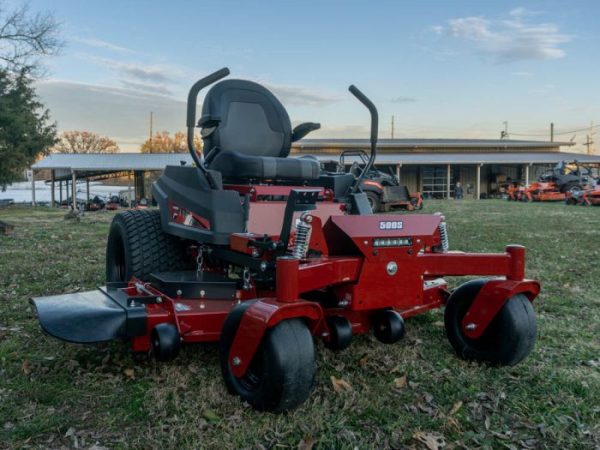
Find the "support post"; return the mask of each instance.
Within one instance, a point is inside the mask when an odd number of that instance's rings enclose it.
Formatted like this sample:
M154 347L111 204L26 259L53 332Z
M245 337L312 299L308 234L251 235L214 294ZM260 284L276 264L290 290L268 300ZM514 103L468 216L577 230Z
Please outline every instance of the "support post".
M53 170L51 170L51 205L49 206L54 207L55 205L55 171Z
M528 163L525 167L525 183L527 187L529 184L529 165Z
M90 187L89 178L86 178L86 200L88 204L90 201Z
M480 195L481 193L481 185L480 187L481 181L481 168L483 164L478 164L476 168L476 198L478 201L481 197Z
M32 206L36 207L36 202L35 185L35 172L32 168Z
M133 206L132 187L132 178L131 171L129 171L128 174L128 193L129 201L128 199L129 204L129 208L132 208Z
M73 211L77 211L77 201L76 196L77 192L76 185L76 172L72 170L72 205Z
M59 208L62 204L63 198L63 184L62 180L59 180Z
M401 183L401 170L402 164L397 164L396 167L396 176L399 183L400 185Z
M451 197L451 166L449 163L447 166L447 199L450 199Z

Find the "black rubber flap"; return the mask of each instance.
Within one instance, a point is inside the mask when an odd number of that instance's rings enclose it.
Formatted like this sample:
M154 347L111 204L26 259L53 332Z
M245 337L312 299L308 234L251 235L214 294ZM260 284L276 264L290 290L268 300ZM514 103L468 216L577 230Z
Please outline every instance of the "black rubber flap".
M122 307L102 291L98 289L93 291L43 297L37 297L30 300L42 328L45 332L59 339L76 343L91 343L109 341L117 338L126 337L127 312Z

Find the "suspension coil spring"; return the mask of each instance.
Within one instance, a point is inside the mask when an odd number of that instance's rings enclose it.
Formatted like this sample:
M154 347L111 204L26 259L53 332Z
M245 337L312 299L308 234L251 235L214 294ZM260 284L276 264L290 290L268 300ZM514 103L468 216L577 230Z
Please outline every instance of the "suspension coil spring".
M439 232L440 236L441 246L443 252L447 252L449 249L449 241L447 231L447 226L445 221L441 221L439 225Z
M308 251L310 240L310 236L312 228L310 224L312 221L312 217L308 212L304 212L297 221L295 229L295 242L294 247L292 250L292 256L296 258L301 259L305 258Z

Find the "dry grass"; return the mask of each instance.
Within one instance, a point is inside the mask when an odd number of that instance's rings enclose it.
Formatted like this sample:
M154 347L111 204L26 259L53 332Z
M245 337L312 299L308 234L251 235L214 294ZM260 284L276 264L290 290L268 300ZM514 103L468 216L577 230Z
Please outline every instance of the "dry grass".
M445 337L440 310L407 321L408 336L402 343L386 347L369 336L357 337L349 349L337 355L318 345L318 380L310 401L289 415L258 414L227 393L219 375L216 346L188 346L174 363L162 364L132 355L121 343L90 347L63 343L42 334L27 305L28 297L92 288L103 282L104 246L111 213L88 214L81 222L64 221L60 212L43 209L12 209L0 211L0 219L16 225L13 235L0 237L0 447L17 448L105 447L110 448L456 448L599 448L600 436L600 208L570 208L556 204L517 204L497 201L429 202L424 212L443 211L448 220L452 248L474 251L501 251L506 243L522 243L529 248L527 275L541 279L544 290L535 305L538 314L539 336L536 348L525 362L513 368L494 369L457 360ZM335 392L330 376L345 380L352 389Z

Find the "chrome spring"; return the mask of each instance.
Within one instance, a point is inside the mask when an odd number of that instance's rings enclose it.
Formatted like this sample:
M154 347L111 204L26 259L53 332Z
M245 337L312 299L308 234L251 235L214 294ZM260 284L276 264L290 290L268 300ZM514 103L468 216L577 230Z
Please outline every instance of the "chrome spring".
M439 225L439 230L441 245L442 251L445 252L449 250L449 242L448 238L446 222L442 221Z
M305 258L307 253L310 241L311 227L310 222L312 221L312 217L308 213L304 212L297 221L295 229L295 242L294 247L292 250L292 256L296 258L301 259Z

